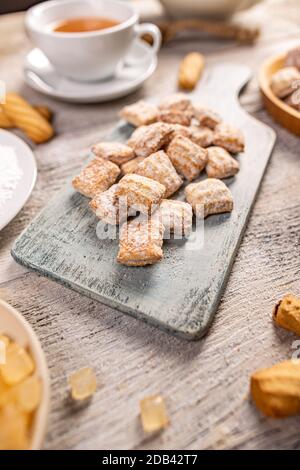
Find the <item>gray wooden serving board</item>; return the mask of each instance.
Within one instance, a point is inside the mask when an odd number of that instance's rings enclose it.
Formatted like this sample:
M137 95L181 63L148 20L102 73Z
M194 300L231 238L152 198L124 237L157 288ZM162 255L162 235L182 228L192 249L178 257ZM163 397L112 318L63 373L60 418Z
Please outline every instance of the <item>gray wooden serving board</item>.
M156 265L144 267L125 267L116 262L118 240L99 240L96 234L97 220L88 207L88 200L72 190L70 184L55 197L20 236L12 249L12 255L17 262L90 297L157 326L172 333L191 340L200 338L207 330L215 314L260 184L275 142L275 135L272 129L254 119L242 110L238 103L238 93L252 75L246 66L223 64L208 70L191 98L217 110L225 120L242 129L246 139L246 151L238 157L241 167L237 176L226 181L233 194L235 206L232 213L210 216L204 222L203 244L169 240L164 243L164 260ZM132 127L122 121L106 140L125 141L132 131ZM183 200L183 189L175 197ZM195 229L201 240L201 226Z

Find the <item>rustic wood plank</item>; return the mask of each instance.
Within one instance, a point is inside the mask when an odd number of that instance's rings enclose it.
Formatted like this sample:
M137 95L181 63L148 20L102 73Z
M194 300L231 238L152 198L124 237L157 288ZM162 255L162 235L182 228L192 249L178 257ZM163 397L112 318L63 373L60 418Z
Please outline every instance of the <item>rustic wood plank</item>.
M253 48L227 44L225 49L218 41L177 41L161 52L158 70L140 91L129 97L111 104L78 107L49 100L22 85L21 60L29 46L21 27L22 15L2 17L0 23L1 50L0 76L7 81L10 89L21 90L28 99L48 104L56 113L55 120L58 136L48 144L35 149L39 172L38 183L32 196L22 211L0 234L0 293L29 320L40 338L48 359L52 380L52 404L46 448L125 449L139 448L184 449L220 448L249 449L300 449L299 418L277 421L267 420L260 416L248 400L249 374L255 369L291 357L293 343L298 337L272 326L270 316L275 300L290 291L300 295L299 280L300 275L299 236L300 231L299 140L280 128L262 110L255 79L247 88L241 99L247 110L254 110L256 117L274 127L278 135L276 148L269 165L217 316L208 335L198 343L187 343L166 334L23 269L10 260L9 251L16 237L81 164L86 151L96 135L113 128L119 107L131 100L170 92L175 83L175 74L183 52L197 48L206 53L208 64L227 61L249 64L257 72L260 62L271 53L278 53L297 43L296 31L300 31L298 0L275 0L276 8L266 8L260 18L267 28L266 37ZM160 392L165 396L172 425L162 434L151 439L143 434L138 420L138 400L146 394ZM101 385L89 407L76 412L68 404L66 377L79 366L95 365ZM170 71L174 76L170 85Z
M103 240L97 239L96 232L97 219L89 209L87 199L75 193L69 184L26 230L17 241L12 250L13 257L19 263L101 302L187 339L199 339L208 329L213 319L226 283L258 189L275 141L275 135L271 129L253 119L240 108L237 99L238 93L251 76L250 69L244 66L219 64L207 70L202 79L198 92L192 93L191 98L195 103L201 102L219 112L227 122L240 128L245 135L246 151L239 156L240 170L237 176L226 181L234 197L234 210L230 215L222 214L211 217L199 224L188 241L182 242L169 241L164 244L164 260L159 264L145 268L131 268L118 265L116 258L118 247L117 236ZM127 141L132 131L132 126L120 124L106 140ZM184 200L184 188L175 197Z

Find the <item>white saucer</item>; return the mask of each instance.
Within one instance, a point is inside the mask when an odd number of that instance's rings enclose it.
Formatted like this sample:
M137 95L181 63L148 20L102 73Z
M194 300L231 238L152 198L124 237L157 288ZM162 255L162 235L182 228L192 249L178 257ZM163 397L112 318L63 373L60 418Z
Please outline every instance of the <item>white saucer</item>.
M0 230L6 226L17 214L24 205L32 192L36 179L37 171L35 159L32 151L25 142L11 132L0 130L0 151L1 155L0 168Z
M137 39L132 46L124 64L117 71L115 76L109 79L103 81L86 83L74 81L61 76L57 73L46 57L40 49L35 48L27 55L24 70L25 80L27 84L36 90L49 96L62 100L71 102L82 103L103 102L124 96L132 92L142 85L143 82L152 75L156 68L157 64L157 57L148 44L141 40Z

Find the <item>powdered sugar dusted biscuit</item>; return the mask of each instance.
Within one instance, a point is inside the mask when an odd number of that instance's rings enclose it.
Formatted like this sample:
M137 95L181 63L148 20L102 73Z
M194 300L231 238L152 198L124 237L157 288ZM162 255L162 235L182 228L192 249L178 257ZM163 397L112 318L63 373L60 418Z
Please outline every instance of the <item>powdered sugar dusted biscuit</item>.
M165 109L167 110L160 110L159 114L158 115L158 121L164 122L172 124L178 124L184 126L188 126L191 124L192 116L193 116L191 112L187 111L180 111L172 110Z
M139 163L143 161L144 159L144 157L137 157L121 165L121 171L123 175L128 174L134 173Z
M191 111L193 110L191 102L187 95L183 93L175 93L177 94L170 95L163 99L159 105L159 109L163 110L184 111Z
M300 46L299 46L295 48L294 48L287 53L285 61L285 66L287 67L291 67L289 66L296 67L300 72Z
M134 158L135 156L134 152L132 148L124 144L116 142L100 142L92 146L92 151L96 156L104 159L109 160L119 165L120 165Z
M127 143L134 151L137 157L146 157L160 149L169 142L172 134L172 128L166 123L159 122L146 126L142 126L136 129L131 136Z
M270 82L270 86L273 92L276 96L280 98L286 98L289 94L293 92L294 88L296 82L300 80L300 74L299 70L295 67L287 67L280 69L272 75Z
M234 127L224 123L222 123L215 127L213 142L214 145L222 147L228 151L232 153L237 153L243 151L245 146L245 142L244 137L242 132Z
M97 217L106 223L114 225L122 224L127 218L127 212L125 209L120 215L119 207L116 195L117 184L115 184L107 190L101 193L96 194L89 204L91 208Z
M215 112L211 109L199 106L194 106L194 115L195 117L198 121L201 126L204 126L209 128L213 130L216 126L216 125L220 124L222 120L220 116Z
M239 165L238 161L234 158L224 149L220 147L212 146L207 149L208 157L208 161L206 167L206 172L209 178L227 178L235 175L239 170Z
M181 135L190 139L191 133L190 127L188 127L178 124L169 124L170 127L172 131L172 133L171 137L173 138L177 136L177 135Z
M165 193L165 186L154 180L146 177L134 174L127 174L120 180L116 191L116 195L119 201L120 205L126 204L129 208L146 214L151 212L159 204Z
M215 214L227 212L231 212L233 208L233 198L231 192L224 183L220 180L212 178L209 178L198 183L189 184L185 189L186 200L191 204L194 212L199 217L206 217L211 214Z
M116 180L120 172L119 167L113 163L107 160L100 158L95 158L83 169L79 175L73 178L72 183L75 190L76 190L85 196L93 198L95 194L101 192L106 191Z
M177 173L169 158L165 152L161 150L151 155L143 160L137 167L135 171L136 174L150 178L164 185L166 189L164 196L169 197L179 189L183 182L181 178Z
M210 128L206 127L192 126L188 129L190 129L190 139L195 143L200 146L204 148L211 146L213 142L214 136L213 132Z
M200 173L204 168L207 162L207 154L206 150L194 143L189 139L181 136L177 136L172 140L167 149L167 153L176 170L188 180L192 180L198 177Z
M131 105L126 106L120 111L120 116L128 122L137 127L150 124L156 122L157 120L158 109L153 105L146 102L141 100Z
M163 233L164 229L159 220L150 218L151 219L143 219L140 217L125 223L121 226L119 245L119 250L117 260L120 263L129 266L144 266L149 264L153 264L161 260L163 256L162 246L163 242Z
M163 199L157 211L154 213L153 218L158 218L163 225L165 229L165 233L164 237L168 239L170 234L173 234L179 237L188 237L191 231L192 227L192 220L193 214L191 205L185 202L175 200Z
M300 82L299 84L299 88L297 89L289 96L284 100L286 104L292 107L298 111L300 111Z

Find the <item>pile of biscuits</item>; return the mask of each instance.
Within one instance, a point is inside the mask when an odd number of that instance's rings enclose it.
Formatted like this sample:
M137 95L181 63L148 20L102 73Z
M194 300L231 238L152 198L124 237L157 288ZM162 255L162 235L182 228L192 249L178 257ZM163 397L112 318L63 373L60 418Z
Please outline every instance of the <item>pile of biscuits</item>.
M280 69L272 75L270 85L273 92L276 96L284 101L284 102L298 111L300 111L300 46L289 51L286 56L284 63L284 67Z
M159 105L155 106L144 101L139 101L122 109L120 115L129 123L136 127L126 144L113 142L100 142L91 147L94 157L72 182L74 189L91 199L89 206L104 224L120 225L119 250L117 261L128 266L141 266L155 263L163 258L162 240L174 235L188 237L191 231L193 212L198 218L233 210L233 198L230 191L221 179L233 176L239 171L239 163L232 155L243 151L245 144L242 132L223 122L218 114L211 110L193 104L186 94L178 93L164 99ZM186 202L170 199L185 182L189 183L185 188ZM190 182L198 178L205 169L208 177L200 182Z

